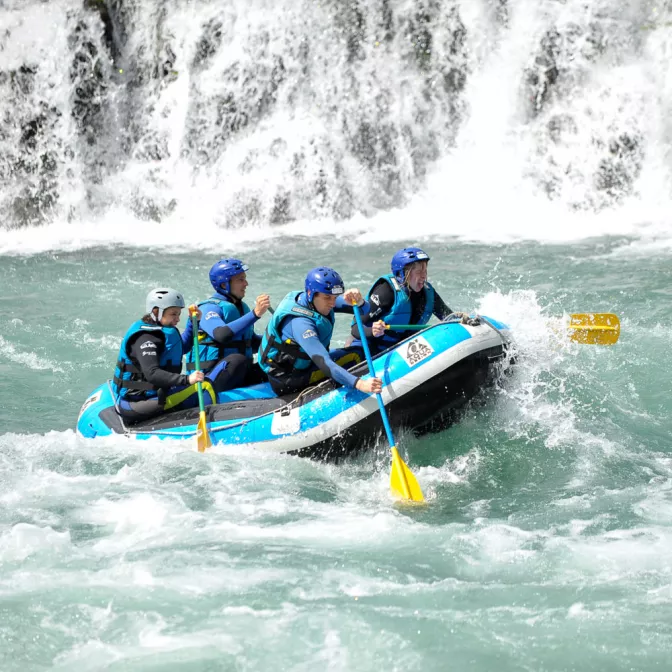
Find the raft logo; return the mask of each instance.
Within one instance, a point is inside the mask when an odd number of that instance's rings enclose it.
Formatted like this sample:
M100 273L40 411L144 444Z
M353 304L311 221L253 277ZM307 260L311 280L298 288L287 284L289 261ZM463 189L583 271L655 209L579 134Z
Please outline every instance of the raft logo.
M80 410L79 417L80 418L87 408L93 404L99 401L102 393L98 392L88 398L84 403Z
M412 367L432 355L435 352L423 336L418 336L410 341L408 344L401 347L399 353L409 366Z

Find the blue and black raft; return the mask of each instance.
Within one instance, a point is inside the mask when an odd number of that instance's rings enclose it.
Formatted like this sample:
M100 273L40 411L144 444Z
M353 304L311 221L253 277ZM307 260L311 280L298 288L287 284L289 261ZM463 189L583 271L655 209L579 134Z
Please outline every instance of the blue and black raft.
M374 374L383 380L382 398L394 430L409 429L420 434L445 428L454 420L456 412L498 376L502 368L496 364L510 358L508 326L489 318L483 318L477 326L446 322L426 327L373 359ZM267 383L220 393L217 404L206 407L208 428L213 444L231 445L331 460L351 455L375 443L383 429L376 397L326 381L292 396L277 397ZM142 439L157 437L161 439L186 440L195 438L199 416L199 408L172 412L128 426L117 412L111 382L107 381L93 392L83 405L77 423L77 433L87 438L119 434ZM364 362L351 370L356 375L369 375Z

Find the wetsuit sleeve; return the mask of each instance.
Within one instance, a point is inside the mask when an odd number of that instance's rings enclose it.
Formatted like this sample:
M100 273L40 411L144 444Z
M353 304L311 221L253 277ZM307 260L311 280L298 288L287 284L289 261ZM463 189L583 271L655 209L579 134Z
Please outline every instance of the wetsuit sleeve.
M332 378L340 384L354 388L358 379L340 366L332 360L328 352L317 337L315 324L306 318L292 318L290 326L293 340L297 342L304 351L308 354L315 365L328 377Z
M390 312L394 304L394 292L387 282L382 282L374 287L369 297L369 309L368 313L362 315L362 319L365 332L368 338L372 338L372 332L371 325ZM357 324L353 324L351 331L354 338L360 339L359 330Z
M439 295L435 289L434 298L434 306L433 313L438 319L443 320L449 315L453 312L445 303Z
M259 320L253 310L241 317L227 324L223 319L218 307L212 304L206 304L201 307L202 315L199 325L200 329L209 335L213 340L222 345L232 340L251 325Z
M173 386L188 385L188 376L182 374L172 373L159 367L159 358L164 346L163 340L157 336L148 333L139 335L130 345L130 355L132 360L137 362L143 375L148 382L159 388L169 388Z

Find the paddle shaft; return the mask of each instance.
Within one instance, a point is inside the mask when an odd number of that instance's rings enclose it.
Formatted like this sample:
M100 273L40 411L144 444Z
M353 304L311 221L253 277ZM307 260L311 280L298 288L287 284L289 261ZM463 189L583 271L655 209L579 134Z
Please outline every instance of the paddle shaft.
M376 397L380 411L381 416L390 447L394 448L395 444L385 407L380 393L376 393ZM374 372L371 354L366 337L364 336L361 341L370 374L373 376ZM356 303L353 303L353 310L360 334L364 335L364 330L359 307Z
M194 334L194 357L195 371L200 371L200 362L198 338L198 318L195 312L191 314L191 318ZM197 383L197 387L199 406L200 413L205 413L202 384L199 380Z
M384 328L397 331L412 330L419 330L427 328L429 325L425 324L421 325L388 325L386 324Z

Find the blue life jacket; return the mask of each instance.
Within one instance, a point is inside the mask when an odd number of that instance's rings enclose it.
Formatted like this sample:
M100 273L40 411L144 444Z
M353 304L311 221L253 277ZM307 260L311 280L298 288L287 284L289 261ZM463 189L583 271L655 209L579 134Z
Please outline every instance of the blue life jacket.
M147 381L138 365L130 357L128 348L129 342L139 334L146 333L162 337L164 342L163 347L158 354L158 361L159 367L173 373L180 373L182 369L183 346L179 330L175 327L165 327L158 324L150 324L139 319L131 325L122 340L113 378L113 391L118 399L130 395L151 398L158 396L158 388Z
M378 318L382 320L387 324L411 324L412 307L409 290L401 286L393 274L386 274L374 282L367 296L367 302L373 290L382 281L387 282L394 291L394 303L390 311ZM383 336L376 338L369 338L368 342L372 352L378 353L391 347L402 340L408 337L408 332L386 330ZM425 305L423 313L414 324L424 325L428 323L434 311L435 293L433 288L427 281L422 290L425 294ZM354 339L350 345L361 347L361 339ZM353 320L352 325L357 323Z
M335 318L333 309L328 316L324 316L317 311L309 307L304 292L290 292L283 299L276 308L275 312L264 333L258 352L258 362L260 366L268 375L276 378L291 374L295 370L304 370L310 368L311 360L309 356L293 338L283 338L282 333L289 319L300 317L307 318L314 324L317 337L328 351L333 331Z
M232 354L244 354L251 364L253 358L252 341L254 334L254 325L252 324L239 335L236 341L229 341L223 345L217 342L210 336L199 328L198 334L200 367L204 372L209 371L223 358ZM199 308L207 304L216 305L219 309L223 322L227 324L236 320L250 312L250 307L242 301L240 309L228 296L218 294L198 304ZM192 347L186 355L187 371L195 370L195 361Z

